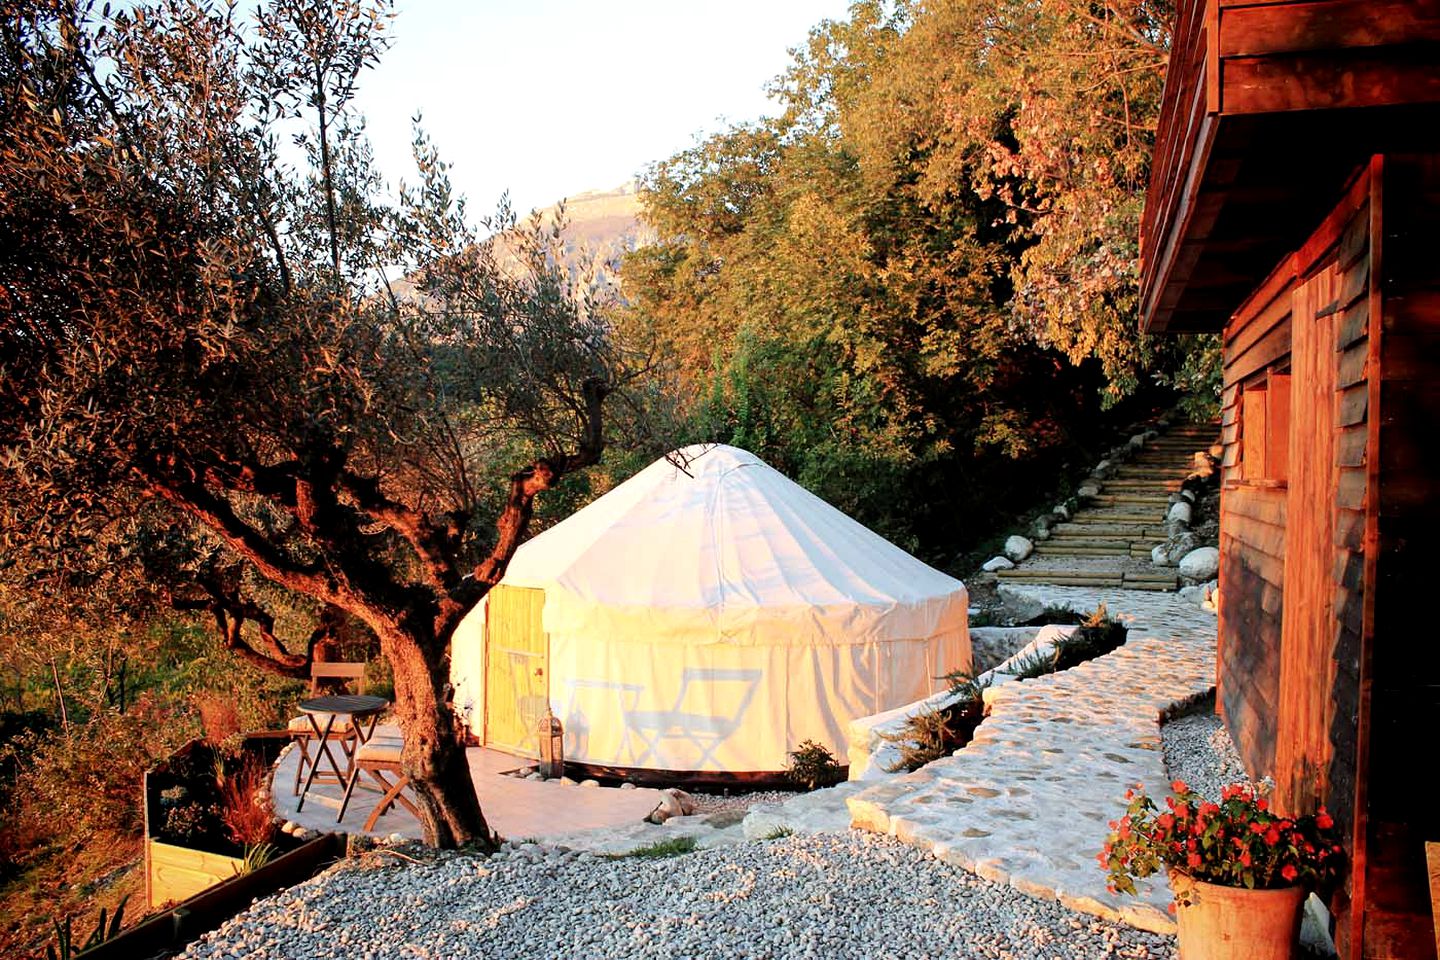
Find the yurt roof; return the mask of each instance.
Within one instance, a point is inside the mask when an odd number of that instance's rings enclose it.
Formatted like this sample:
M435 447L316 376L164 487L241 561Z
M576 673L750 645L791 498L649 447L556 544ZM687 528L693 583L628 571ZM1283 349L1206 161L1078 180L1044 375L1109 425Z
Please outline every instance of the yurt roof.
M968 601L963 583L925 564L779 473L749 452L725 445L696 445L663 458L518 549L503 581L506 585L545 589L544 621L547 632L647 638L656 642L758 644L836 644L925 638L965 623Z

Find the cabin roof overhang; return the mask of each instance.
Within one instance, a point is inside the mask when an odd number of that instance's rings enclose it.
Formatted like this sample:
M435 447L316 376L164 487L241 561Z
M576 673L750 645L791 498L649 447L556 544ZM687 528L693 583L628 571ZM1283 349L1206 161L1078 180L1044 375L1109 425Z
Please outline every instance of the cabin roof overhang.
M1140 236L1142 328L1149 332L1215 332L1282 258L1299 246L1340 198L1355 169L1374 153L1440 151L1440 0L1180 0Z

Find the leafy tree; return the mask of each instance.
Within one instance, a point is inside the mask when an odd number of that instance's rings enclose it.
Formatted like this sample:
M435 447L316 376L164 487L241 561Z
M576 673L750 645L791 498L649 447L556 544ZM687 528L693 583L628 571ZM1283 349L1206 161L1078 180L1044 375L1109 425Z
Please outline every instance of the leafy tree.
M350 626L371 632L394 671L397 711L427 839L439 845L491 841L446 701L448 645L457 625L499 579L530 525L539 495L598 461L607 440L607 401L629 378L587 277L570 275L554 253L560 226L518 225L507 209L473 227L433 147L417 133L418 181L387 200L351 101L361 77L388 46L388 0L268 0L247 24L235 6L207 0L157 0L112 10L66 0L24 0L6 6L0 28L0 499L5 578L36 598L86 591L204 611L233 650L278 673L304 675L316 646ZM504 258L481 230L507 234Z
M1039 60L1052 40L1031 29L1024 41L1002 35L1030 5L956 1L934 4L857 2L848 20L819 24L775 90L784 111L773 119L731 128L654 166L641 183L646 215L661 239L626 259L627 326L652 334L668 345L697 437L744 444L904 545L940 550L969 527L978 506L993 514L1013 498L1040 492L1033 477L1093 430L1102 378L1090 350L1035 327L1021 308L1039 287L1024 265L1047 235L1021 203L1060 187L1038 183L1027 168L995 164L997 145L1015 144L1015 110L986 66L985 49L1005 38L1007 55ZM1119 330L1128 321L1101 295L1060 285L1069 300ZM1130 334L1105 340L1128 352L1114 367L1114 383L1142 351L1130 314ZM951 96L961 84L988 92Z

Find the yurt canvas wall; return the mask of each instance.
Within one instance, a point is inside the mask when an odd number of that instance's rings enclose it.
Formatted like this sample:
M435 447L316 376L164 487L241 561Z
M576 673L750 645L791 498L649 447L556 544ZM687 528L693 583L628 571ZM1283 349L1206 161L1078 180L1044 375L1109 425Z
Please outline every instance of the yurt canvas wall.
M683 469L663 459L520 549L503 582L460 628L451 655L458 702L475 734L496 747L533 756L533 732L548 705L564 724L567 760L608 768L739 774L780 771L799 742L815 740L843 758L848 721L914 701L939 689L943 674L970 667L964 584L928 567L744 452L724 446L682 450Z

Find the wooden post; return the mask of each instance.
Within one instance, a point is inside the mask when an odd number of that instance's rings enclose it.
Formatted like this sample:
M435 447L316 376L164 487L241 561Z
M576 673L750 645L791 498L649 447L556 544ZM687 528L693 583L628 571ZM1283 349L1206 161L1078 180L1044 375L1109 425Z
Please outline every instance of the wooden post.
M1433 923L1436 942L1436 952L1440 955L1440 843L1434 842L1426 842L1426 851Z

